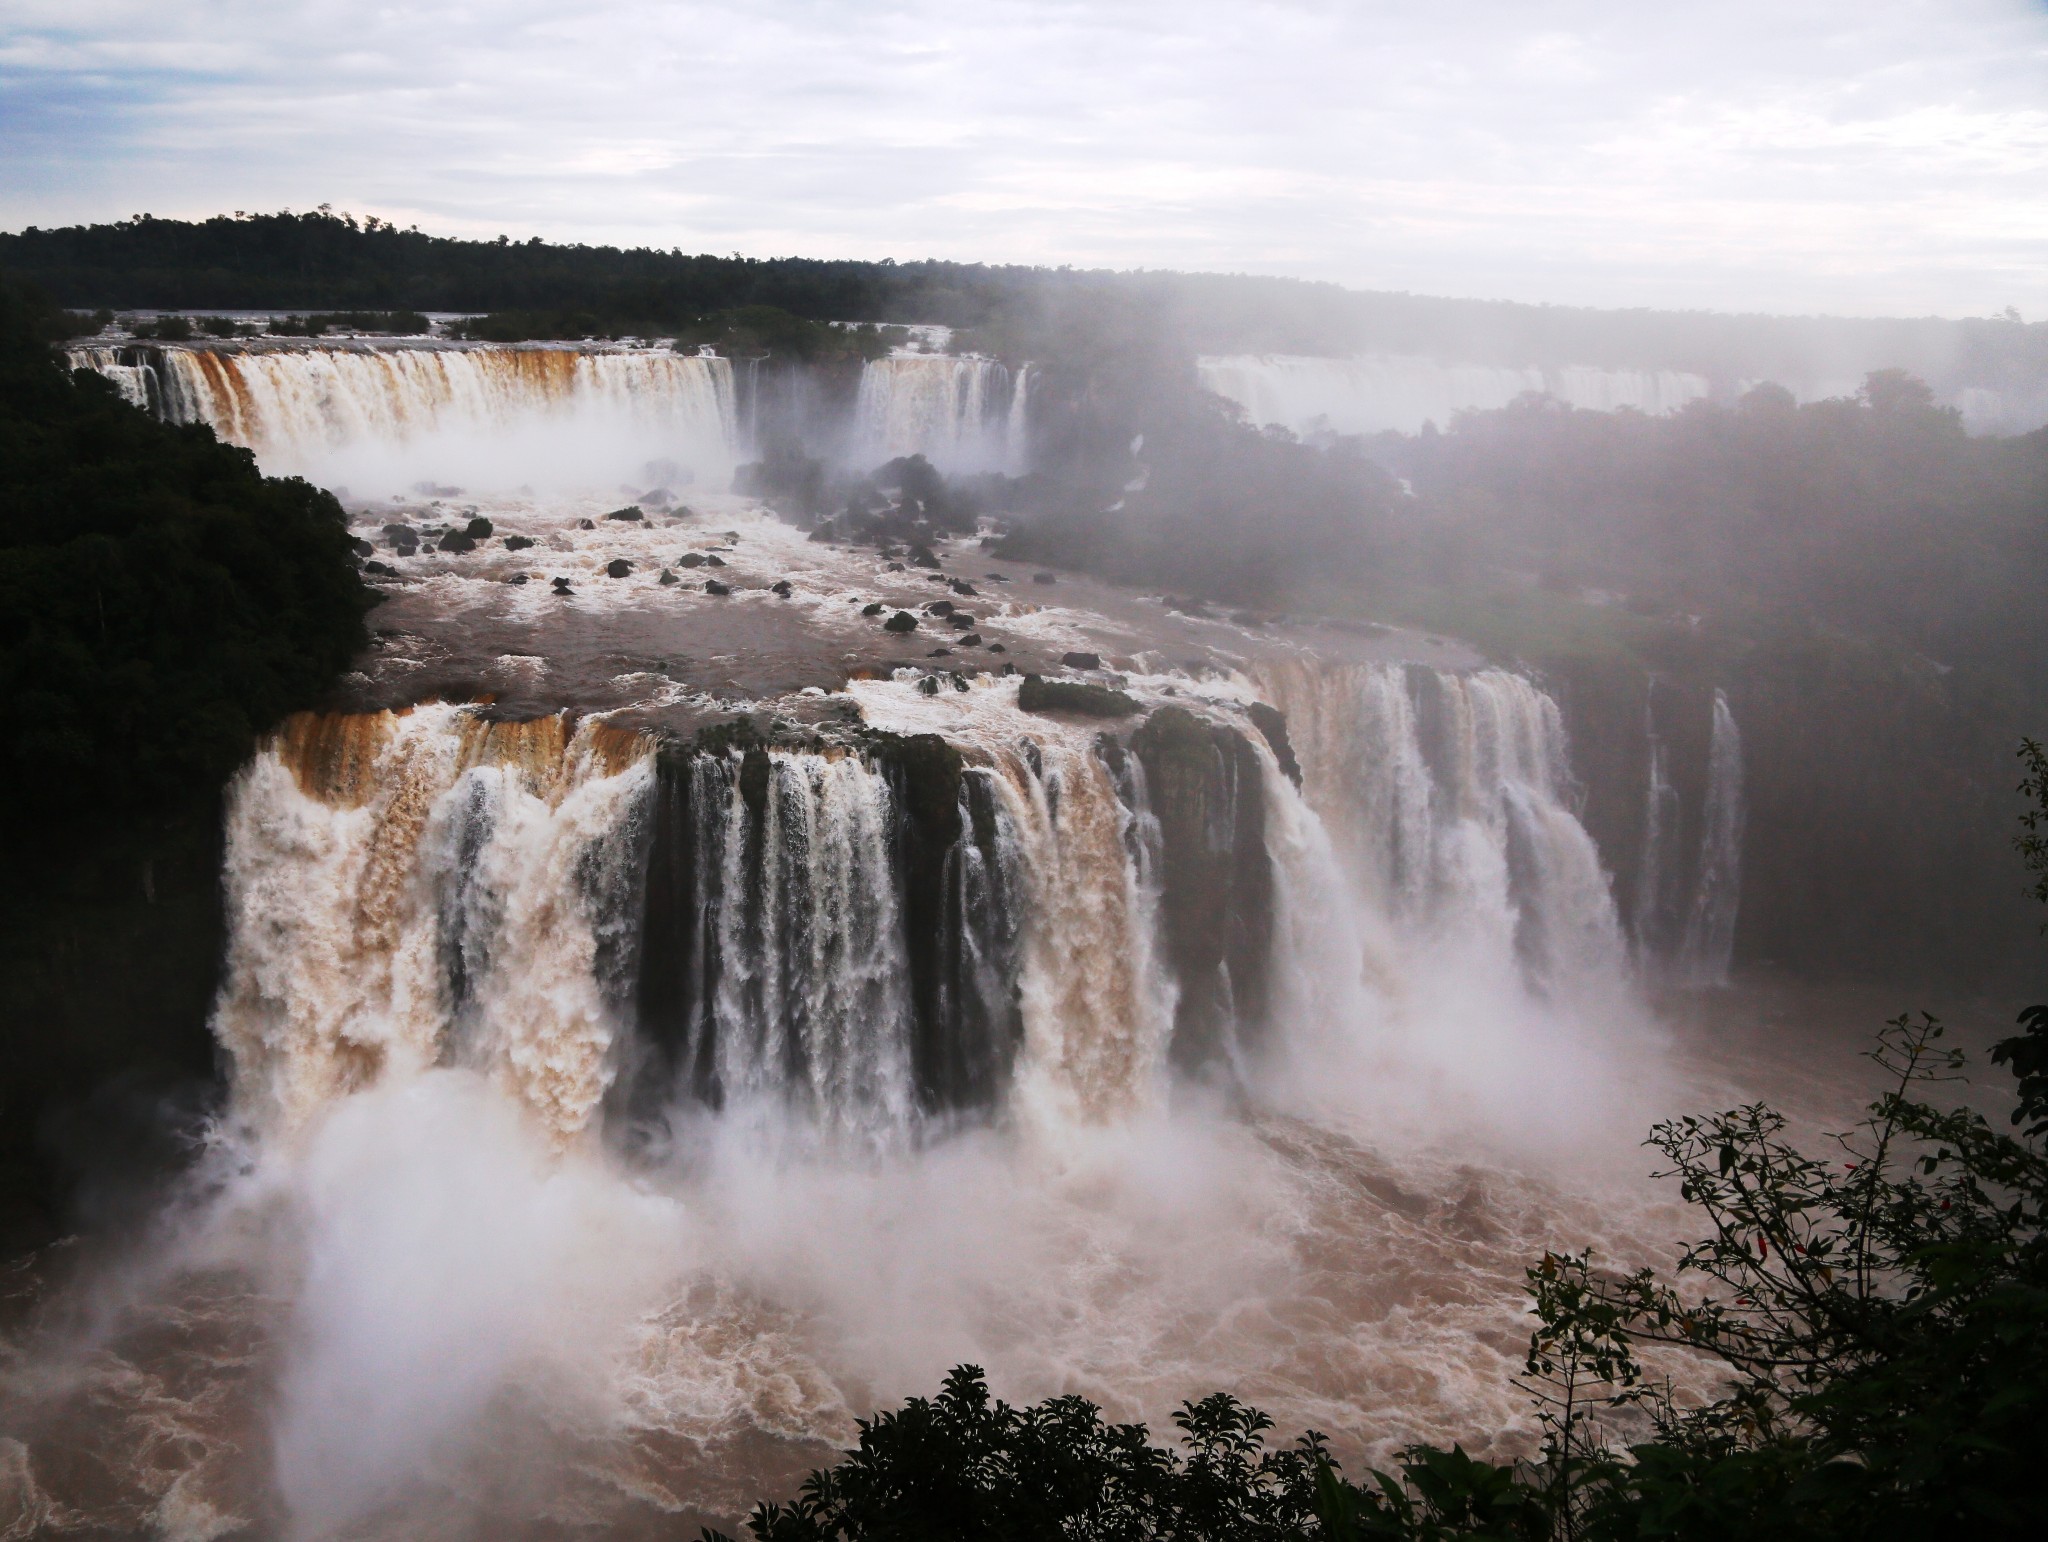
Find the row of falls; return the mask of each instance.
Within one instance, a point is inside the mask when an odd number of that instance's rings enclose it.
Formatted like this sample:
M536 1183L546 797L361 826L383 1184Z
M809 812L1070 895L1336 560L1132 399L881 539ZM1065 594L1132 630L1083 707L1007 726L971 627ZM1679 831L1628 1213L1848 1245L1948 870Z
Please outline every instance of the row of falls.
M867 723L829 741L772 742L741 726L666 739L560 715L509 723L466 705L292 719L235 784L228 824L232 940L217 1026L250 1118L289 1129L346 1092L449 1064L484 1073L565 1143L601 1129L629 1143L667 1142L699 1114L879 1149L992 1116L1057 1127L1114 1120L1159 1102L1173 1082L1250 1089L1316 1038L1360 1036L1420 1012L1447 981L1519 1010L1572 1010L1631 990L1630 944L1594 843L1579 821L1560 711L1543 689L1513 673L1283 661L1216 683L1148 676L1143 719L1110 732L1019 711L1016 681L987 677L932 698L907 681L851 682ZM1720 697L1701 861L1671 948L1688 980L1724 978L1740 869L1739 741Z
M791 417L792 399L822 394L800 371L772 368L772 363L650 348L332 344L226 348L147 345L75 347L69 362L105 374L132 401L171 421L207 423L227 440L256 450L267 468L368 492L408 487L421 479L473 488L594 486L615 465L649 466L652 480L724 489L738 463L758 454ZM861 467L920 453L949 473L1025 470L1031 369L973 356L905 354L870 361L860 369L850 402L813 402L802 426L822 449Z

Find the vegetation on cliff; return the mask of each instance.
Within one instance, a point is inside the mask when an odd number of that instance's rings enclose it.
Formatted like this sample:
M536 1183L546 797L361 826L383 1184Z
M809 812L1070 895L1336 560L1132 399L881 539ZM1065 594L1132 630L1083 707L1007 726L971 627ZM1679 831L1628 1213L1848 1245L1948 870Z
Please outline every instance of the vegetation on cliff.
M151 1075L205 1074L211 1054L204 1023L218 950L218 791L261 732L289 711L314 703L362 644L370 596L358 577L340 506L305 482L262 478L249 452L220 443L207 427L162 425L125 403L104 379L64 372L48 347L69 322L30 290L0 282L0 711L10 726L0 757L0 1060L0 1233L34 1234L50 1217L19 1213L52 1202L51 1118L121 1074L134 1086ZM91 1148L101 1157L120 1144L117 1113L101 1107Z

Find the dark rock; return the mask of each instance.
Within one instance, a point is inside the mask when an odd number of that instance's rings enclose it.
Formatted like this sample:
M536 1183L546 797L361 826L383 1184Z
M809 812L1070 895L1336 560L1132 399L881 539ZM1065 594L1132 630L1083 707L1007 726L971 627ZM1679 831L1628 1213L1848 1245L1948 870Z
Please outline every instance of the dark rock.
M1006 645L999 642L995 642L987 645L988 651L992 653L1003 653L1007 652Z
M958 639L959 643L964 647L979 647L982 643L982 636L978 633L970 632Z
M880 602L872 602L863 606L860 612L861 616L870 617L879 615L887 608Z
M705 565L711 567L717 567L721 568L727 566L723 559L714 553L708 553L705 557Z
M950 589L956 594L966 597L975 597L978 592L971 583L956 579L950 582Z
M905 566L901 561L892 561L887 564L886 571L893 572L902 572L906 571Z
M1033 712L1062 712L1091 717L1116 718L1134 715L1141 710L1138 702L1124 692L1095 685L1047 679L1035 674L1026 675L1019 693L1018 704L1022 710Z
M514 575L506 581L513 585L523 585L529 582L529 575L522 573Z
M940 561L928 546L920 544L911 547L908 556L909 563L914 566L935 569L940 566Z
M583 518L578 520L577 528L584 530L595 530L595 522L587 518Z
M954 608L951 602L946 600L939 600L927 604L922 608L929 614L942 617L950 615Z
M643 511L638 506L628 506L607 513L602 517L608 521L631 522L638 522L644 519Z
M948 618L950 624L959 629L971 628L976 622L975 616L967 612L954 610Z
M417 544L418 534L414 528L405 523L391 523L384 526L381 532L389 542L405 542Z
M1001 573L990 572L985 575L986 580L998 583L1009 583L1013 581Z
M1083 670L1099 670L1102 666L1100 656L1094 652L1070 651L1062 656L1061 664L1066 667Z
M351 549L360 557L367 558L374 555L376 548L368 541L358 537L352 537L350 541Z
M1057 576L1048 572L1040 572L1033 575L1033 582L1038 584L1047 585L1057 584Z
M607 563L605 571L609 577L616 579L628 576L634 571L634 565L625 558L616 558Z
M1284 714L1280 710L1262 702L1252 702L1247 709L1248 714L1274 754L1282 771L1298 789L1302 784L1302 770L1292 749Z
M916 618L908 612L899 610L884 623L884 629L893 633L908 633L914 631L918 624Z
M464 534L475 540L487 539L494 534L494 526L488 518L476 517L470 519L464 528Z
M927 656L935 658L940 657L948 657L953 656L953 650L945 647L941 647L932 650Z
M510 535L505 537L503 543L505 548L510 551L517 551L531 548L537 543L531 538L520 535Z
M732 593L732 587L716 579L708 579L705 584L705 592L715 596L726 596Z
M1243 1047L1265 1024L1272 931L1273 872L1266 848L1259 759L1244 736L1235 729L1210 723L1177 706L1155 710L1131 738L1130 750L1143 767L1150 810L1158 824L1162 857L1161 896L1164 939L1181 987L1171 1054L1184 1070L1224 1071L1233 1047Z
M386 564L375 560L364 562L363 572L369 575L387 577L398 577L398 571Z
M665 567L659 575L658 584L665 586L675 585L680 582L674 573Z
M552 580L554 592L561 595L566 595L572 592L571 581L563 577L557 577Z
M939 690L937 678L932 675L926 675L919 682L917 687L920 692L929 696L935 696Z
M1017 672L1017 667L1014 663L1006 662L1001 667L999 673L1005 677L1014 676Z
M449 553L460 554L471 552L476 549L477 542L465 533L454 531L450 531L442 537L438 544L438 550Z
M793 586L786 580L780 580L771 586L771 592L786 599L793 594Z

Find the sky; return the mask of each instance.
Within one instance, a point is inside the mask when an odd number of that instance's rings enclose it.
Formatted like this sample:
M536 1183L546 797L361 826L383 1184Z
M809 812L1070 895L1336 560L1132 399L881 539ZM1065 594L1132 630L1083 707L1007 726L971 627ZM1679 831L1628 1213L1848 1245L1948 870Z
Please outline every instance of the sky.
M444 234L639 244L723 253L976 260L1271 273L1410 292L1583 304L1771 311L2048 317L2048 0L1447 0L1335 3L753 0L745 4L492 0L402 6L346 0L0 0L0 228L327 205Z

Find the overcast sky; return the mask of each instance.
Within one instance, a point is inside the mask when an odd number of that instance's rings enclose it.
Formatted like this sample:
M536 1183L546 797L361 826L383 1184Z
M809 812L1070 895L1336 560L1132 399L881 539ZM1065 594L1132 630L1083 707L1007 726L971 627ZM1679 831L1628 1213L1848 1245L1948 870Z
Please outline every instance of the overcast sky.
M1417 292L1601 304L1829 312L2048 316L2048 0L1446 0L1327 3L761 0L732 5L631 0L490 0L397 7L352 0L0 0L0 227L329 204L445 233L652 244L721 252L1042 262L1266 272Z

